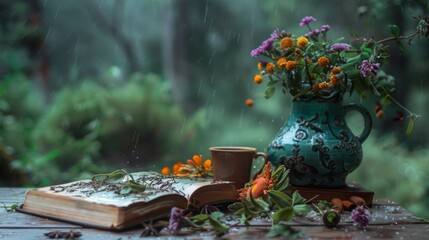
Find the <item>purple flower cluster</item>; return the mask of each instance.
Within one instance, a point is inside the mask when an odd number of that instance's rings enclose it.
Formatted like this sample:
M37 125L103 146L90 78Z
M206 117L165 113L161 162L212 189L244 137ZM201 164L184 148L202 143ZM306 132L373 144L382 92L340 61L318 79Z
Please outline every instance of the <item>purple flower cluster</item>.
M307 16L305 17L301 20L301 21L299 25L302 26L308 26L310 22L315 21L317 20L313 17L311 16Z
M363 78L370 77L375 77L377 74L380 68L380 63L372 63L367 60L363 60L361 65L359 68L361 74Z
M318 29L312 30L305 34L306 37L314 37L312 36L317 37L320 33L324 33L327 32L330 28L330 26L328 25L322 25L320 29Z
M184 218L183 211L184 213L184 210L176 207L173 207L171 210L168 228L169 233L173 235L177 233L180 230L181 226L182 219Z
M343 43L334 43L336 44L331 45L330 50L333 51L341 52L342 51L349 51L349 48L350 50L349 44Z
M330 30L330 26L328 25L322 25L320 31L323 32L328 32L326 31Z
M262 42L262 44L257 48L251 51L251 55L252 57L256 57L263 53L265 51L267 51L271 49L272 45L272 43L285 33L286 32L282 31L281 32L277 29L273 31L273 32L270 36L270 38Z
M362 206L357 206L351 213L351 217L354 222L358 224L361 228L363 228L367 226L371 217L371 216L368 210L366 209L361 205Z
M315 36L316 38L320 33L321 31L317 29L313 30L312 30L305 34L304 36L309 37Z

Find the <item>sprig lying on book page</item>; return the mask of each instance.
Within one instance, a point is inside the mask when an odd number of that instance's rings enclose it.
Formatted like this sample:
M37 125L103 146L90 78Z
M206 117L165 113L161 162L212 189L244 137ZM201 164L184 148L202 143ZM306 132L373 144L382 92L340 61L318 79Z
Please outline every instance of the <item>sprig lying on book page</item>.
M97 174L93 176L91 180L94 182L100 182L105 183L103 182L112 183L121 183L121 188L119 193L122 195L126 195L130 193L131 193L131 191L143 192L146 190L146 186L135 181L134 177L125 170L123 169L119 169L107 174Z

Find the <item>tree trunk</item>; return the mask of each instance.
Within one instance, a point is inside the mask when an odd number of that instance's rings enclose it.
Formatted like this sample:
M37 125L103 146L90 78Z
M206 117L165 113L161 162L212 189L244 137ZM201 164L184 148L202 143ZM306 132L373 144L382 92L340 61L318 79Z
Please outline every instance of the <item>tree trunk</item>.
M179 0L165 5L165 16L163 26L162 48L163 66L165 75L172 85L172 96L174 101L185 111L190 111L189 107L186 103L186 98L190 81L189 70L189 65L187 59L187 49L186 45L187 29L186 21L187 11L187 5L184 0Z
M141 68L139 64L138 57L131 41L122 30L122 23L125 7L125 1L116 0L114 3L112 21L109 21L107 17L100 11L100 7L96 6L93 1L87 1L89 12L92 19L97 22L98 28L106 34L110 35L118 44L121 48L128 62L129 66L129 72L132 73L141 71Z

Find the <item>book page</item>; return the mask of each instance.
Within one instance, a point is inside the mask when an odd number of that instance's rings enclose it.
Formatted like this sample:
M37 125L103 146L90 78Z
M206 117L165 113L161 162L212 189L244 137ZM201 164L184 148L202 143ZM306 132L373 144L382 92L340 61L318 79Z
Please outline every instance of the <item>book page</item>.
M120 183L110 183L94 182L90 180L83 180L60 185L51 186L38 189L40 191L55 195L60 195L95 203L113 205L117 207L125 207L137 202L147 202L164 195L173 194L181 195L189 199L190 195L201 186L214 184L212 178L187 178L171 176L167 176L154 172L139 172L137 173L132 173L134 180L139 183L146 185L146 190L140 193L135 192L125 195L119 194L120 188ZM123 181L129 181L126 177Z

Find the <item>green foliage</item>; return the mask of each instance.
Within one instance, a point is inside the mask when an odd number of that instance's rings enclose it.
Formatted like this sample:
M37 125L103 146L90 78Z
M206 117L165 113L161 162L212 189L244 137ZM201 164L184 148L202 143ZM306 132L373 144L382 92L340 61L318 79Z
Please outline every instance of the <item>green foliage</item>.
M364 159L360 167L347 178L351 181L354 180L376 193L375 198L388 198L398 203L411 211L421 217L429 217L429 213L427 210L429 206L429 189L425 183L428 181L428 150L424 148L411 151L400 143L396 141L392 133L385 136L377 138L373 136L367 139L363 145L364 153ZM379 174L382 170L382 175Z
M299 239L303 237L305 235L304 234L301 230L297 230L288 225L284 224L275 224L277 225L273 225L270 230L266 235L266 237L271 237L269 238L276 237L283 237L289 239Z
M213 230L221 234L227 233L231 227L221 223L219 219L224 215L222 212L216 211L209 214L200 214L189 217L185 217L184 219L186 224L191 227L194 228L201 230Z
M6 204L3 204L3 206L6 211L6 212L10 213L11 212L15 212L19 205L17 204L13 204L9 206L6 206Z
M144 76L136 75L123 85L114 84L108 87L103 87L92 82L85 82L74 88L65 88L58 92L50 106L43 106L43 99L25 77L16 77L0 82L0 131L1 129L0 142L14 159L18 159L12 162L13 167L31 173L33 183L37 185L46 185L90 177L95 172L107 172L119 167L150 166L170 163L183 159L172 150L179 148L184 157L194 153L194 147L201 131L205 126L205 111L198 111L192 116L186 116L171 100L169 94L169 85L154 75L148 74Z
M282 165L274 170L271 177L276 180L277 184L273 185L273 189L267 191L267 195L263 195L261 198L257 199L254 198L251 192L249 199L243 197L240 202L237 202L228 206L228 209L238 215L241 215L241 222L247 226L251 225L248 221L263 214L270 216L273 226L278 224L282 221L290 221L294 216L305 215L312 211L312 209L301 195L295 191L291 196L284 192L283 191L288 188L288 177L289 171Z

